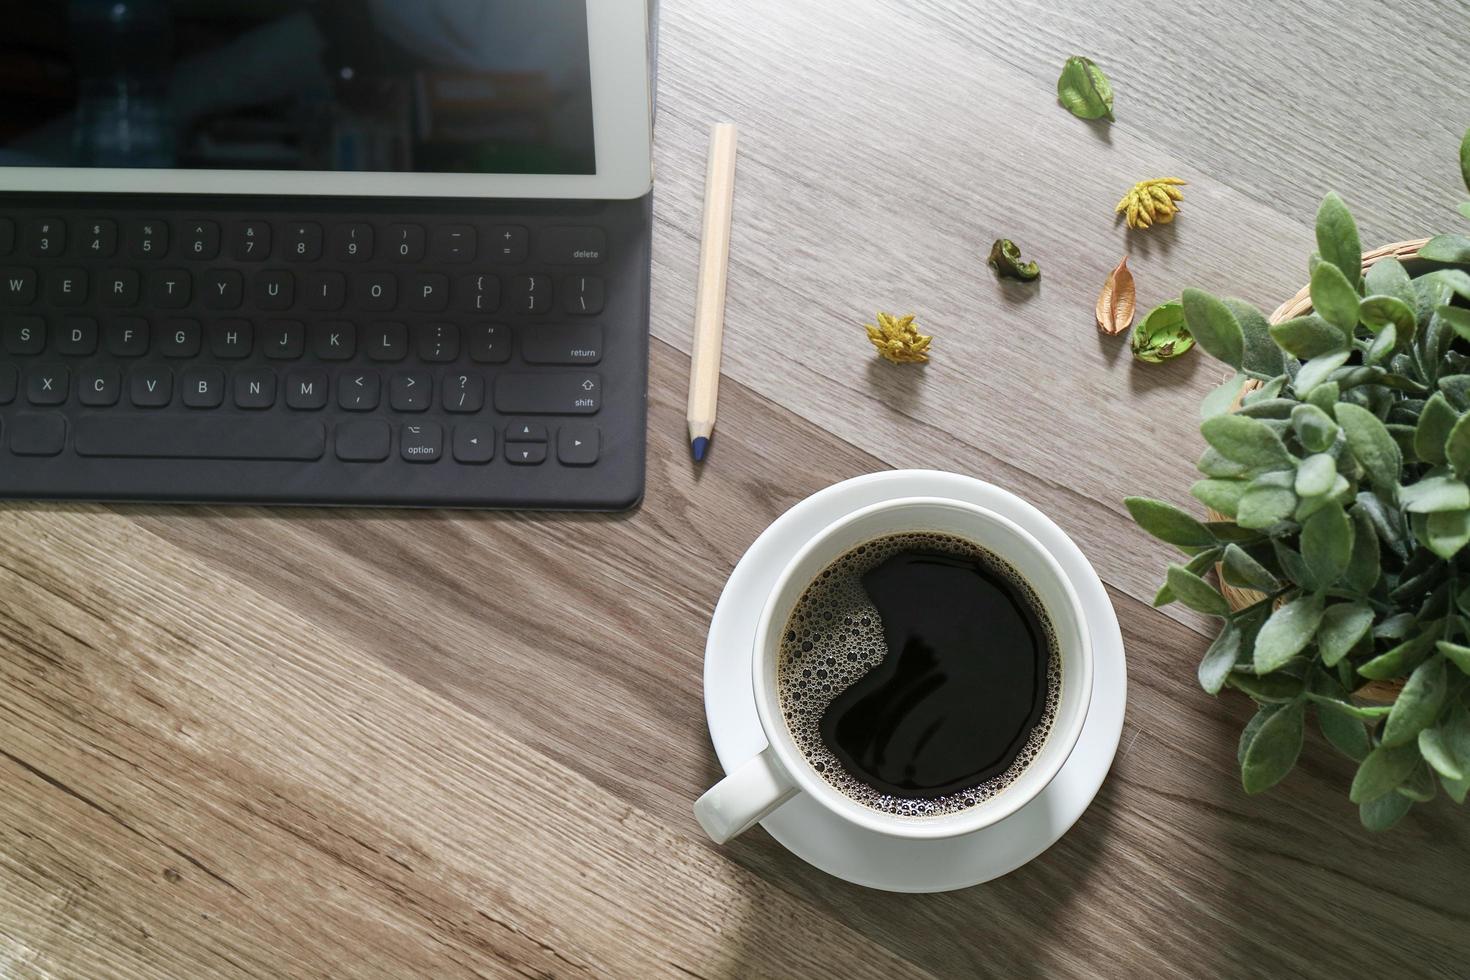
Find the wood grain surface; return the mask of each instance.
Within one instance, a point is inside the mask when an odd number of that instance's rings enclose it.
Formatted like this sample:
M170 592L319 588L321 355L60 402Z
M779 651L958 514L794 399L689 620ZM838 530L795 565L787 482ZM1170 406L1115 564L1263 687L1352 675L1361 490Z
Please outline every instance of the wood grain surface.
M1041 3L664 0L661 18L649 491L641 511L609 517L6 504L0 508L0 977L542 976L1457 977L1468 971L1470 840L1464 813L1440 798L1388 836L1362 832L1345 792L1352 765L1310 736L1299 770L1267 797L1245 797L1235 772L1235 739L1249 706L1200 693L1193 679L1208 624L1147 607L1165 554L1128 523L1119 499L1139 490L1183 501L1198 449L1197 402L1221 373L1201 356L1145 367L1092 327L1092 300L1119 256L1128 251L1144 309L1193 283L1272 307L1301 286L1317 198L1336 187L1356 210L1368 245L1452 227L1456 139L1470 117L1452 75L1470 54L1460 2ZM1108 584L1129 647L1129 716L1111 777L1072 833L1030 865L988 886L937 896L893 896L850 886L799 863L759 829L720 849L699 834L689 804L719 773L702 720L701 660L709 616L728 572L761 529L804 495L851 475L911 464L951 469L997 482L1038 503L1078 540ZM719 435L703 469L688 464L683 417L707 125L728 117L742 126ZM1068 53L1094 56L1118 87L1116 124L1085 124L1054 105L1055 74ZM1172 226L1130 234L1114 223L1112 204L1135 179L1166 174L1188 179L1183 215ZM935 339L932 365L897 369L874 359L860 325L877 309L915 313ZM991 239L1011 236L1044 268L1037 285L998 284L982 264Z

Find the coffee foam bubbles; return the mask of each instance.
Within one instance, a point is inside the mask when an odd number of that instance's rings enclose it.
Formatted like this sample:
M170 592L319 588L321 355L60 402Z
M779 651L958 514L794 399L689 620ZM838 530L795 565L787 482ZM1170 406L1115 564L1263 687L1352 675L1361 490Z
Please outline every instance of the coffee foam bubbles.
M957 813L993 797L1010 785L1036 757L1050 732L1062 691L1061 660L1055 631L1035 590L1006 560L972 542L947 534L920 532L885 536L855 547L824 569L806 588L787 619L778 655L777 682L781 711L796 744L809 764L842 795L880 812L907 817L935 817ZM1046 633L1048 660L1046 703L1041 717L1012 766L1001 775L962 792L930 799L909 799L883 794L844 768L820 738L820 720L834 699L881 662L888 652L881 619L863 587L862 576L898 552L909 550L935 551L978 561L989 571L1005 579L1035 609Z

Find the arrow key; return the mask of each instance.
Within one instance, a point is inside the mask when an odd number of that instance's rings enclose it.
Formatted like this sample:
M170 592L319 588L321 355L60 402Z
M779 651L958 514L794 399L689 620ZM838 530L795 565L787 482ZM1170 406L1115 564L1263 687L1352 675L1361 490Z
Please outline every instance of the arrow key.
M490 462L494 456L496 440L495 426L484 423L462 423L454 426L452 448L454 460L466 464L482 464Z
M600 446L600 433L596 426L582 424L568 424L561 427L558 434L557 453L559 461L566 466L589 466L595 464L598 458Z
M545 443L508 443L506 449L506 457L509 462L515 465L539 465L547 459L547 448Z

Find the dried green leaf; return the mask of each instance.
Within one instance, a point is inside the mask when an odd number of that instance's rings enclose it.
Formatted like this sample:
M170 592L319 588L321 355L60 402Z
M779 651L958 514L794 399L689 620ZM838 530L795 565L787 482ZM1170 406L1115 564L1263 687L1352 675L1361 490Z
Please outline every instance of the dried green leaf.
M1161 363L1185 353L1194 346L1195 341L1187 328L1182 306L1178 301L1168 301L1156 307L1134 326L1131 338L1131 350L1136 359L1151 363Z
M1074 56L1067 59L1058 80L1057 87L1058 100L1066 109L1079 118L1088 119L1107 118L1113 121L1113 91L1110 81L1098 66L1090 59L1080 56Z
M1022 262L1019 246L1009 239L998 239L994 242L986 263L996 272L998 277L1011 278L1022 281L1031 281L1037 279L1040 274L1039 265L1034 261Z
M1344 202L1336 193L1327 193L1316 215L1315 231L1318 251L1323 259L1337 268L1355 291L1361 279L1362 249L1356 225Z
M1467 189L1470 190L1470 129L1466 130L1459 147L1459 159L1462 181Z
M1318 595L1302 595L1273 611L1257 635L1254 651L1254 667L1258 675L1267 674L1282 667L1305 648L1312 640L1321 622L1324 612L1323 600Z

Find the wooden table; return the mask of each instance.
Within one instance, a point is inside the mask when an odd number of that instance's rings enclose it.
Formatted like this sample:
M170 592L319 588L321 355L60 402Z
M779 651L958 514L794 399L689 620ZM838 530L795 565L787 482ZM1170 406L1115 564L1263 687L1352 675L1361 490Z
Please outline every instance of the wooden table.
M1148 608L1165 553L1129 524L1119 500L1132 491L1184 500L1198 448L1196 405L1221 372L1197 353L1160 367L1132 363L1123 340L1097 336L1091 305L1110 267L1128 251L1144 309L1194 284L1272 306L1303 282L1316 200L1336 187L1357 211L1366 244L1405 239L1455 225L1455 144L1468 119L1456 72L1470 54L1459 3L1179 2L1152 13L1112 0L1065 12L1034 2L667 0L662 13L649 488L641 511L612 517L26 505L0 508L0 975L18 976L362 975L1212 977L1465 975L1470 839L1464 814L1440 798L1388 836L1363 833L1345 793L1352 766L1311 735L1298 771L1263 799L1240 791L1234 740L1250 709L1239 696L1207 697L1193 681L1208 624ZM1109 587L1129 647L1129 718L1110 780L1071 834L1032 864L995 883L949 895L902 897L852 887L803 865L758 830L721 849L698 832L689 804L718 775L701 708L701 660L709 614L732 565L765 525L803 496L850 475L908 465L951 469L1002 484L1044 507L1084 547ZM724 117L743 124L720 434L703 470L688 463L682 419L707 124ZM1069 53L1095 56L1118 88L1116 124L1086 124L1054 104L1056 72ZM1133 235L1116 226L1111 206L1133 180L1169 174L1188 178L1184 215L1171 226ZM859 325L877 309L916 313L936 339L928 367L897 369L874 359ZM1045 270L1037 285L998 284L982 262L991 239L1012 236Z

